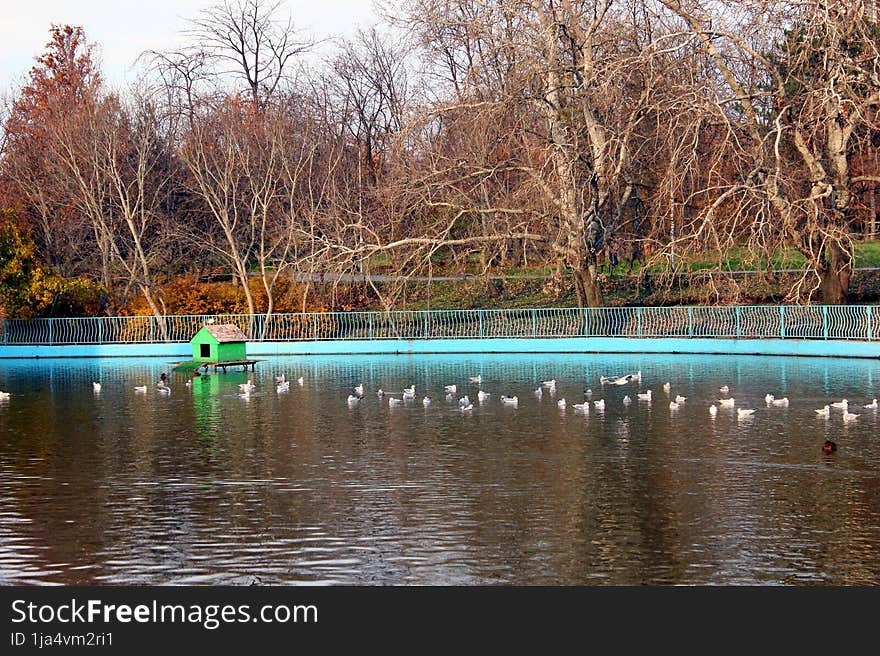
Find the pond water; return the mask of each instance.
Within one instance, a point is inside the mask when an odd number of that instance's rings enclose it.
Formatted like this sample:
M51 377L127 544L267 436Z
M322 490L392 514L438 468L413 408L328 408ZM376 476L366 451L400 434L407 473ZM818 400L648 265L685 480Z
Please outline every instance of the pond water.
M13 394L0 404L0 584L831 584L880 584L880 415L861 406L880 394L880 363L863 360L706 356L594 355L311 357L272 358L258 364L250 397L238 393L248 373L206 375L187 387L183 376L172 375L170 396L153 389L167 362L141 359L0 361L0 389ZM712 420L707 409L726 384L738 407L755 408L754 416L742 420L725 408ZM813 410L845 397L859 418L845 424L840 409L820 418ZM396 395L414 383L416 400L394 408L375 394L379 387ZM585 387L607 403L604 412L579 413L571 405L583 401ZM640 372L641 382L602 386L599 377ZM662 384L688 399L674 412ZM274 377L283 373L294 382L286 394L276 391ZM556 394L534 395L542 381L557 379ZM789 398L789 407L767 407L766 394ZM351 408L346 399L359 382L365 397ZM462 412L456 399L467 393L475 408ZM501 403L500 394L519 396L517 408ZM830 437L839 450L827 456L820 447ZM443 389L456 383L455 400L447 402ZM636 393L653 390L652 403L637 400ZM493 395L480 405L475 395L480 388Z

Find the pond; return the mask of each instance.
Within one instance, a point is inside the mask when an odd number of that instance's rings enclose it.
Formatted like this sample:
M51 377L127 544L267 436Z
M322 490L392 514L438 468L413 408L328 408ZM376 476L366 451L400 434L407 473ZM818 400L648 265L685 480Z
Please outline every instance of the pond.
M880 582L880 415L862 406L880 394L880 364L869 360L667 355L459 355L270 358L259 363L255 373L212 374L192 381L172 373L170 395L155 390L159 375L171 369L162 359L26 360L0 362L0 389L13 395L0 403L0 584L525 584L595 585L664 584L875 584ZM844 423L842 409L821 418L814 410L844 397L858 418ZM606 409L576 410L588 387ZM599 382L600 377L640 373L642 378L620 385ZM728 396L737 401L711 418L708 406ZM416 386L415 400L390 405L410 384ZM790 399L787 407L766 404L767 393ZM276 390L275 375L292 381L288 392ZM256 389L246 396L238 388L251 375ZM357 384L365 387L362 401L347 402ZM538 397L534 391L551 378L558 383ZM467 393L474 408L462 411L457 400ZM830 437L838 450L828 455L820 447ZM687 398L676 411L668 404L677 394ZM753 416L739 419L736 408L755 408ZM518 396L517 406L501 402L501 395ZM457 392L448 401L443 387L454 384ZM651 403L636 396L651 389ZM480 404L478 389L492 394Z

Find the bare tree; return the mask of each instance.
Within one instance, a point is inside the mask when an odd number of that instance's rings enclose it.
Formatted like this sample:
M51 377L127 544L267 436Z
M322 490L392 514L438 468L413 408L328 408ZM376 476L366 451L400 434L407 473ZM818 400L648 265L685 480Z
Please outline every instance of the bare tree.
M309 50L313 44L311 40L300 37L290 16L282 17L280 0L224 0L223 2L201 12L201 17L192 20L190 34L197 42L196 48L215 61L220 75L227 75L244 82L253 102L257 104L274 95L283 81L289 79L296 56Z
M728 217L728 230L747 228L747 244L768 254L791 245L805 256L813 271L815 283L802 292L797 286L792 295L796 298L819 289L826 303L846 303L853 268L854 184L878 179L870 174L852 176L852 161L871 149L880 97L880 53L877 46L878 8L875 0L817 0L795 4L771 0L705 4L675 0L662 0L681 20L707 58L707 69L719 71L717 83L705 97L704 112L727 124L717 145L734 155L739 168L697 216L699 221L716 223L720 211ZM697 226L690 232L704 234L710 231Z

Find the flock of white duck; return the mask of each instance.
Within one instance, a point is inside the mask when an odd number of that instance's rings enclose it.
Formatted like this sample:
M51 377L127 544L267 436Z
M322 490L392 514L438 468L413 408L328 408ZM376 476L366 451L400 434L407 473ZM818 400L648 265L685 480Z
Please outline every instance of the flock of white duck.
M736 407L736 399L729 396L730 388L726 385L719 388L720 398L709 406L708 411L711 418L715 418L721 410L734 411L738 420L753 416L757 409ZM841 409L843 421L847 423L856 421L860 415L849 410L853 407L846 398L827 404L815 411L818 417L830 418L832 409ZM387 398L389 407L395 407L416 400L416 389L414 384L402 390L399 397L380 389L375 393L380 400ZM589 413L591 408L598 413L604 412L606 405L605 398L595 399L592 389L585 389L583 402L571 404L575 411ZM445 401L452 404L457 400L460 411L464 413L473 410L474 405L468 393L456 399L458 384L444 385ZM600 376L599 382L601 386L620 386L642 382L642 371L618 376ZM661 386L669 400L668 405L671 411L676 411L683 406L688 398L677 394L673 398L670 381ZM558 382L554 379L542 382L532 393L540 400L545 393L556 396ZM347 397L349 407L357 406L365 396L364 384L358 384ZM788 397L778 398L769 393L763 398L767 407L789 407ZM276 393L283 394L290 390L291 381L282 374L275 377ZM257 388L251 377L247 382L238 385L241 397L249 397ZM156 392L165 395L171 395L171 388L167 382L167 376L163 373L156 385ZM502 405L515 408L519 406L519 397L501 394L500 401ZM653 391L649 390L634 394L638 402L650 404L654 401ZM479 389L476 394L477 403L481 405L493 398L491 393ZM861 406L876 413L880 405L875 397L872 402ZM482 385L482 375L468 377L471 385ZM135 393L143 394L147 393L147 385L134 386ZM557 400L558 408L565 409L569 404L564 397ZM432 397L425 395L422 399L422 405L428 407L433 402ZM624 406L632 405L633 399L626 394L621 401ZM0 401L7 401L11 396L10 392L0 391ZM101 382L93 382L93 391L99 395L102 387ZM304 386L304 377L299 377L295 382L300 386ZM189 379L185 386L190 387L192 383Z
M719 398L707 408L710 417L714 419L722 409L733 412L739 421L746 419L756 414L756 408L737 407L735 397L730 396L730 387L726 385L719 388ZM849 423L857 420L859 415L850 411L851 406L846 398L838 402L829 403L814 412L821 417L830 418L832 408L842 410L843 421ZM605 398L593 399L594 393L590 388L584 390L585 401L571 404L575 411L589 413L592 407L593 412L603 413L607 405ZM618 376L600 376L600 386L620 386L642 382L642 371ZM376 393L380 400L387 397L390 408L415 400L416 394L415 384L403 390L399 398L379 389ZM666 381L661 387L668 399L668 408L674 412L685 404L688 398L679 394L672 395L672 384ZM555 397L558 382L554 379L542 383L533 393L539 400L545 392ZM767 407L789 407L788 397L778 398L769 393L763 398ZM349 406L356 406L364 397L364 386L360 383L347 398ZM469 395L465 394L457 399L460 412L467 412L475 408ZM650 405L655 399L652 389L634 394L637 402ZM450 403L455 401L458 390L457 383L444 386L445 400ZM500 401L503 405L517 407L519 403L518 397L501 394ZM478 403L482 404L491 399L492 394L480 389L476 396ZM876 398L861 407L875 411L880 407ZM633 404L633 398L627 394L620 401L625 407ZM564 410L569 404L566 398L559 398L556 405ZM468 378L470 383L480 385L483 379L481 375ZM426 395L422 399L422 404L427 407L432 404L432 398Z

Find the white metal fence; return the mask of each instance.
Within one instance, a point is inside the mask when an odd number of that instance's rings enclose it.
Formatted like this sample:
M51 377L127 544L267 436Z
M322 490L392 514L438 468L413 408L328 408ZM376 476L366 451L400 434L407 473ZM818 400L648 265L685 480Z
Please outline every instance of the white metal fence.
M570 337L633 337L754 338L872 340L880 338L880 306L850 305L846 306L784 306L571 308L488 310L457 310L302 313L262 315L208 315L70 318L42 319L6 319L0 325L0 345L44 345L188 342L199 328L209 322L238 325L248 336L249 341L294 341L339 340Z

